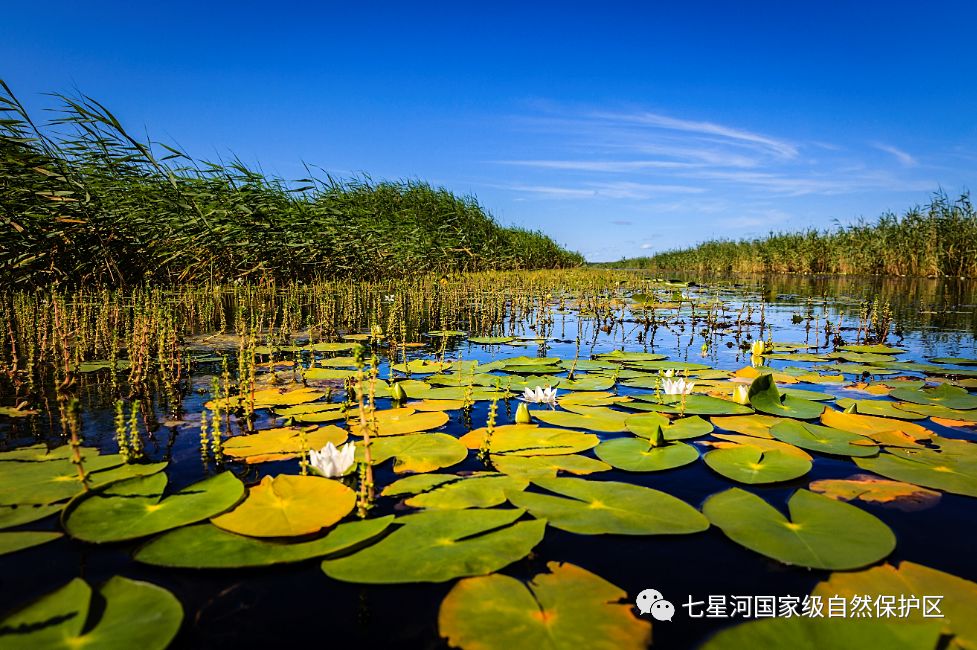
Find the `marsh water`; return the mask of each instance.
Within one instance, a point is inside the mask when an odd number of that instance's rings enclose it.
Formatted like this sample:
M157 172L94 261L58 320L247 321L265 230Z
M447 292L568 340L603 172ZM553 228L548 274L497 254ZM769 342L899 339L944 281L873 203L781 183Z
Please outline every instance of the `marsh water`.
M659 290L659 299L694 299L701 314L710 305L723 305L711 327L690 317L687 307L669 313L650 328L635 296L641 286L607 287L621 293L612 325L571 305L550 311L545 336L539 339L538 318L515 323L507 312L494 331L526 338L518 344L485 345L472 343L465 336L418 338L427 345L408 349L408 358L434 358L486 362L520 355L586 359L615 350L651 352L721 370L736 370L752 365L740 341L770 336L777 343L804 344L811 353L834 350L840 341L851 344L861 338L860 315L875 300L890 304L892 321L885 343L907 350L897 359L928 365L933 357L974 358L977 354L977 287L972 283L945 280L777 276L762 278L682 278ZM181 602L186 616L173 646L199 648L316 646L430 648L448 647L438 632L438 607L456 581L432 584L364 585L341 582L323 575L319 559L268 568L231 570L164 569L135 562L130 555L139 543L92 545L66 538L0 557L1 610L8 611L50 592L78 575L95 585L116 574L168 588ZM676 605L673 621L652 623L654 648L694 648L723 627L742 622L744 618L691 618L683 604L713 596L804 596L831 572L784 565L730 541L715 525L701 534L668 536L578 535L550 527L530 556L503 569L502 573L528 580L552 561L572 562L622 588L632 599L645 588L655 588ZM977 557L973 554L974 498L945 492L931 507L908 510L875 503L856 502L893 529L898 543L888 562L911 560L969 580L977 580ZM194 353L198 358L183 389L180 413L167 412L157 394L147 402L158 406L144 439L149 459L169 461L170 490L190 485L215 469L201 462L199 415L222 365L218 355L231 351L201 349L202 333L196 333ZM700 461L676 469L641 473L613 469L587 477L592 480L622 481L661 490L698 508L705 498L734 485ZM104 371L87 376L78 387L83 444L116 454L114 399ZM36 416L0 419L0 451L45 441L54 447L66 442L55 413L41 405ZM819 479L843 479L863 472L846 458L814 453L813 469L805 476L780 484L743 486L783 511L789 494ZM854 383L883 378L871 369L840 368L844 382L791 385L844 397L867 397L848 388ZM250 465L229 461L226 466L250 486L267 474L298 473L298 459ZM489 402L477 401L468 415L455 410L440 431L457 436L485 424ZM976 440L977 428L926 423L927 427L948 438ZM400 497L380 497L371 515L407 512ZM766 364L776 370L792 367L816 369L829 364L775 359ZM441 471L456 473L486 469L474 452L464 462ZM499 424L511 423L518 401L500 402ZM396 479L389 462L376 467L378 487ZM49 517L21 529L59 530L58 517ZM271 427L278 421L267 409L258 413L257 429ZM447 324L466 331L470 319L448 313ZM750 307L740 328L730 325L747 303ZM616 384L619 396L648 391ZM390 360L381 356L379 377L388 377ZM13 406L13 394L0 394L0 406ZM973 377L972 366L959 366L960 377ZM908 369L901 376L925 378L925 373ZM419 329L438 329L444 322L429 322ZM378 399L378 408L389 407L389 400ZM603 440L628 434L599 434Z

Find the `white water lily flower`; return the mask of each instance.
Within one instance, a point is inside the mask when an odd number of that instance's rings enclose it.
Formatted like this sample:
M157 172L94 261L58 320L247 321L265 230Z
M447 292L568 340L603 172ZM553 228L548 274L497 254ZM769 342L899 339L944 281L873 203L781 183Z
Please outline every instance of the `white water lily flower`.
M672 380L666 378L663 382L663 390L666 395L686 395L691 393L695 384L694 382L687 382L682 378Z
M309 462L311 467L324 477L331 478L342 476L354 463L355 446L353 442L347 443L338 449L332 442L328 442L320 451L310 450L309 455Z
M733 389L732 400L738 404L745 405L749 403L749 387L746 385L739 385Z
M752 344L751 349L751 354L754 356L760 356L764 354L766 350L766 346L763 340L757 340Z
M663 372L663 376L667 378L671 378L674 377L675 371L674 369L668 369Z
M544 387L537 386L534 390L526 388L520 399L525 402L530 403L547 404L551 406L556 406L557 402L557 390L548 386Z

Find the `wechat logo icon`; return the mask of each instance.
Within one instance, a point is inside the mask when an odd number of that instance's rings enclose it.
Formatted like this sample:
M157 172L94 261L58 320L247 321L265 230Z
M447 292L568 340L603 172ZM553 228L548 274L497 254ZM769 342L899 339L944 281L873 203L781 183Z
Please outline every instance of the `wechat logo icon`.
M675 609L673 604L665 599L660 592L654 589L646 589L638 594L635 603L641 614L651 614L657 621L671 621L675 613Z

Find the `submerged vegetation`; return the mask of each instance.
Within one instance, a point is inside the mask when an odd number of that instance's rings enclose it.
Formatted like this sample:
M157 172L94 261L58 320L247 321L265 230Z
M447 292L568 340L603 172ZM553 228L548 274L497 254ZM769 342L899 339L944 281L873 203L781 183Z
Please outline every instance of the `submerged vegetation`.
M93 98L56 95L60 103L49 123L39 124L0 80L0 286L99 285L121 288L146 283L166 286L175 282L286 281L343 278L374 279L437 272L570 267L584 262L579 254L568 252L540 232L500 226L473 197L459 197L419 181L375 182L367 178L344 180L314 175L292 182L267 176L237 160L228 163L197 160L172 146L134 137L111 112Z
M932 302L953 313L944 291L890 305L900 290L877 286L848 298L784 294L771 287L657 281L635 272L571 269L310 283L7 292L0 306L0 566L21 608L0 619L0 646L37 647L52 639L71 646L164 648L171 643L191 647L308 639L308 625L271 625L273 600L313 618L343 646L448 645L461 648L572 648L586 638L596 647L638 649L681 628L683 593L705 594L716 574L692 570L697 563L720 567L736 593L797 591L799 598L946 596L939 621L924 618L922 608L848 627L809 613L762 620L698 620L673 641L706 648L775 647L768 639L829 638L839 647L870 647L876 638L920 638L916 647L935 648L941 638L964 648L976 642L968 618L977 604L977 584L946 568L970 537L958 534L960 513L977 495L977 361L970 331L907 333ZM667 618L639 614L630 604L651 583L675 599ZM234 595L273 575L264 598ZM392 598L377 585L406 585Z
M884 214L874 221L861 220L856 223L824 231L810 229L804 232L772 232L767 236L741 240L710 240L689 248L667 251L648 257L624 259L603 266L652 270L727 273L810 273L865 274L936 277L977 277L977 215L968 193L954 200L939 192L926 207L913 207L900 216L892 213Z

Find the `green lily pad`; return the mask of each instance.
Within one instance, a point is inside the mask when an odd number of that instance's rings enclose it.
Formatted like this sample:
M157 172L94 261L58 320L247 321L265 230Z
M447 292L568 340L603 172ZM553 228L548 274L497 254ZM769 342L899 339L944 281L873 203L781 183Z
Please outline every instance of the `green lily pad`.
M772 438L769 428L788 419L769 415L754 414L750 415L725 417L710 417L712 424L720 429L731 431L745 435L762 438Z
M504 399L509 396L509 392L505 390L497 390L492 388L480 387L475 387L469 395L466 395L467 387L460 386L458 387L449 387L433 388L422 395L425 399L434 400L462 400L468 397L475 401L487 401Z
M587 407L608 406L629 401L629 397L613 395L613 393L601 391L589 391L587 392L573 392L559 396L559 400L560 404L567 408L567 406L583 406Z
M167 476L162 473L125 480L102 489L83 494L67 507L62 518L65 531L74 538L94 543L116 542L136 539L212 517L227 510L236 504L244 494L244 485L231 472L222 472L190 486L165 498L161 497L167 483Z
M837 349L853 352L860 353L876 354L895 355L905 353L906 349L880 344L850 345L841 346Z
M919 625L903 625L893 624L896 619L818 618L795 615L790 617L761 619L744 623L722 630L702 646L700 650L741 650L745 648L790 648L794 650L864 650L868 648L884 648L888 650L932 650L938 646L941 623L935 622Z
M319 450L331 441L337 447L345 442L348 436L346 431L336 426L323 426L325 427L291 428L278 428L265 430L252 434L232 437L224 441L223 446L224 452L227 456L251 464L295 458L310 450Z
M667 359L666 355L642 352L625 352L620 350L616 350L612 352L597 355L596 359L618 363L633 362L649 362Z
M513 340L513 337L505 336L482 336L478 337L470 337L468 340L469 342L481 345L494 345L507 343Z
M601 441L593 434L561 429L545 428L530 424L516 424L496 427L490 441L489 450L492 455L500 454L522 456L553 455L567 455L593 448ZM484 427L471 431L459 440L470 449L478 449L482 447L487 431Z
M977 359L961 357L941 357L929 359L930 362L941 364L964 365L977 365Z
M947 383L943 383L932 389L915 390L903 388L897 388L890 391L890 396L895 399L922 405L942 406L950 409L963 410L977 409L977 396L969 394L966 389L953 386Z
M763 373L751 382L748 395L751 405L758 411L776 416L803 419L812 419L818 417L825 408L823 404L814 401L780 394L772 375Z
M781 512L756 495L738 488L732 488L707 498L702 507L703 513L731 539L747 548L784 563L819 569L844 570L859 568L883 559L895 548L896 539L891 530L874 516L854 506L802 489L794 493L788 502L791 518L787 519Z
M615 379L597 375L577 375L575 379L563 379L560 384L560 388L571 391L605 391L611 389L615 384Z
M651 438L657 434L657 427L661 428L664 439L670 441L696 438L711 433L714 428L712 424L698 416L685 417L670 421L663 416L653 413L629 417L626 421L626 426L629 431L642 438Z
M771 427L770 432L776 439L813 451L830 454L858 457L873 456L880 450L873 440L857 434L842 430L804 422L792 421L785 421Z
M542 409L532 411L531 415L536 419L548 424L560 427L566 427L604 432L622 432L626 430L625 422L630 414L604 407L590 407L572 406L573 411L557 411Z
M779 389L782 394L791 397L800 398L812 401L829 401L833 400L837 397L833 394L817 391L799 389L787 387Z
M837 406L846 411L850 411L857 414L906 420L922 419L926 417L918 413L908 411L898 408L896 402L886 400L841 398L836 401Z
M91 608L92 590L84 580L77 578L61 588L43 597L0 622L0 645L11 650L22 649L55 648L74 649L87 647L111 650L134 648L145 650L162 650L168 646L179 630L183 617L183 610L178 600L168 591L152 584L115 576L107 581L99 591L104 609Z
M899 410L903 410L926 417L955 420L974 423L977 422L977 409L967 410L958 410L939 405L926 405L904 402L900 402L895 405Z
M407 499L405 503L410 507L441 510L448 509L486 508L506 503L506 492L524 490L529 484L528 480L503 474L492 474L490 475L480 475L467 478L457 478L453 481Z
M527 585L514 578L500 574L465 579L457 583L441 604L438 620L439 632L450 646L473 650L477 648L528 648L546 650L580 647L586 638L586 647L620 650L636 650L645 648L651 643L651 624L635 617L624 591L596 575L572 564L551 562L547 566L550 573L539 574Z
M663 413L693 415L727 415L750 414L754 411L749 407L727 400L705 395L684 395L684 404L681 396L662 396L659 403L654 395L632 395L642 401L626 403L625 407L640 410L645 410Z
M0 532L0 556L36 546L61 538L63 534L59 532L27 531L14 531L10 532ZM2 636L0 636L0 641L2 641Z
M715 449L706 453L703 458L709 467L726 478L745 484L765 484L792 480L804 475L811 470L812 464L810 460L778 450L766 450L750 445L740 445L732 447Z
M233 534L208 523L197 524L176 529L154 538L139 548L134 555L134 559L145 564L175 568L220 569L259 567L298 562L329 555L352 548L378 536L394 522L394 515L339 524L320 539L296 543L274 542Z
M936 624L942 627L942 634L954 637L949 640L948 648L977 648L977 621L973 616L977 603L977 583L909 561L902 561L898 567L887 564L852 573L833 573L828 580L818 583L812 594L820 596L825 600L836 595L850 600L854 595L876 599L880 596L892 596L897 604L899 597L910 595L920 597L927 595L942 596L939 606L942 617L937 619L924 617L924 608L907 610L906 616L891 619L890 626L912 628Z
M65 503L58 503L47 505L39 505L25 504L5 506L0 506L0 529L4 529L36 521L44 518L58 512L64 507Z
M952 493L977 497L977 457L972 449L975 444L958 441L943 441L937 450L891 448L875 457L869 458L856 458L855 462L860 468L891 479L907 482Z
M3 478L0 482L0 505L45 505L68 499L83 491L83 486L76 467L68 460L60 461L10 462L0 466ZM90 488L107 485L117 481L137 476L153 474L162 471L166 466L166 462L151 464L124 464L124 459L118 455L98 455L97 451L87 448L83 451L84 465Z
M233 533L255 537L286 537L310 534L335 524L352 511L356 501L356 493L338 481L312 476L279 475L275 477L265 476L259 484L250 489L247 498L233 510L212 519L214 525Z
M649 441L643 438L619 438L603 442L595 448L595 453L600 459L618 469L634 472L648 472L665 470L683 466L696 461L699 456L698 450L691 445L680 442L673 442L658 446L652 446Z
M417 374L431 374L443 372L451 367L451 362L441 362L422 359L415 359L405 363L393 364L392 370L402 373Z
M526 556L542 540L546 523L542 520L516 522L523 514L522 510L476 509L462 510L425 511L400 517L395 521L402 525L376 543L350 555L322 562L322 569L329 577L346 582L378 584L425 582L444 582L455 578L492 573Z
M442 484L458 480L459 476L452 474L430 473L412 475L395 481L387 485L381 492L381 496L399 496L407 494L416 494L430 490Z
M559 496L529 492L509 493L509 500L518 507L527 509L533 516L546 519L551 526L579 534L624 534L628 535L681 534L700 532L708 528L708 522L697 510L683 501L663 492L627 483L567 478L534 480L536 485Z
M411 472L428 472L457 464L467 457L468 449L457 439L444 433L420 433L398 436L379 437L371 442L371 453L373 464L378 464L394 458L393 470L398 473ZM356 459L360 462L364 461L362 442L357 444Z
M543 478L555 478L560 471L578 475L585 475L610 470L611 466L602 461L577 454L536 456L498 455L492 454L490 458L493 466L496 470L507 474L532 480Z

